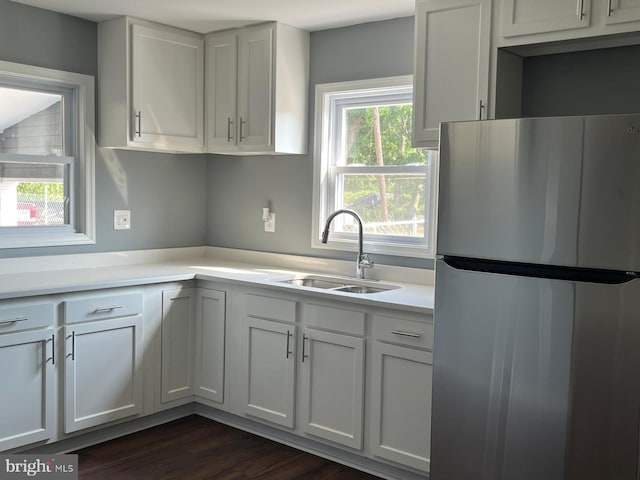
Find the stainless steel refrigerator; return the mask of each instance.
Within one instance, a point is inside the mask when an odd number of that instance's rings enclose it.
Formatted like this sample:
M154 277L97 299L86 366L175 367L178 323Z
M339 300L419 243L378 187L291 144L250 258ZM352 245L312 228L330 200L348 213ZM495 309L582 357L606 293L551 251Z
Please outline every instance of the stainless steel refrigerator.
M431 467L431 480L635 480L639 479L640 391L640 130L640 115L628 115L502 120L442 124L441 131L440 175L437 242Z

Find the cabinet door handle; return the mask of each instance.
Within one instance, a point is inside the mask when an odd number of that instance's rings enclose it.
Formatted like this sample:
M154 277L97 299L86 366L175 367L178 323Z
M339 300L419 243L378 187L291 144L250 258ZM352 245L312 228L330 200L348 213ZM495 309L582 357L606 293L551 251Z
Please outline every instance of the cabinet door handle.
M584 17L584 0L578 0L577 15L579 20L582 21Z
M607 12L607 16L609 17L612 16L613 11L612 0L608 0Z
M93 314L106 313L108 313L114 311L114 310L124 308L122 305L110 305L112 306L98 307L93 311Z
M483 100L481 98L479 101L478 118L478 120L482 120L483 118L483 110L485 109L485 105Z
M227 132L227 141L230 142L232 141L233 137L232 138L231 128L233 124L231 117L228 117Z
M240 125L239 138L240 142L241 142L247 137L243 135L243 127L246 123L246 121L242 118L244 117L240 117Z
M396 331L398 330L390 332L394 335L409 337L417 339L421 338L422 336L421 334L413 333L412 332L398 331Z
M288 359L292 352L290 349L290 341L292 334L288 329L287 331L286 350L286 358Z
M72 331L71 339L72 343L71 358L72 361L75 361L75 331Z
M52 350L51 351L51 357L49 357L52 361L52 365L55 365L55 334L52 334L51 337Z
M137 111L135 115L136 121L137 126L136 124L135 136L140 137L141 137L141 111Z
M303 334L302 343L302 361L304 364L305 358L308 358L308 355L306 353L306 342L309 338L310 337L305 334Z
M27 321L29 319L26 317L19 317L17 318L11 319L3 321L0 321L0 326L4 326L13 325L19 322Z

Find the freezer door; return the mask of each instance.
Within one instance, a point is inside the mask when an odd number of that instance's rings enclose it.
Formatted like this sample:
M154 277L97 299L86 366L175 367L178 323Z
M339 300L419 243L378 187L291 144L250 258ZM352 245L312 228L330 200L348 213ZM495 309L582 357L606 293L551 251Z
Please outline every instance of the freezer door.
M638 438L640 391L640 280L621 285L606 285L464 271L455 269L438 260L436 268L435 340L434 351L431 470L431 480L594 480L598 479L637 480Z
M437 250L438 254L529 263L640 272L640 115L610 115L606 116L545 118L442 124L441 143Z

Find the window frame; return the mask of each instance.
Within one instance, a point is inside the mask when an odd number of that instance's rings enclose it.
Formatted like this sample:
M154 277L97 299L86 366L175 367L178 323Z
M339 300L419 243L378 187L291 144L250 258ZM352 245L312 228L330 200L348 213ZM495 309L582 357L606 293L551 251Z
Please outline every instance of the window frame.
M64 111L65 125L64 137L65 151L61 157L50 157L24 154L0 153L0 162L61 163L70 165L67 171L69 186L69 223L64 225L17 227L0 227L0 249L92 244L96 244L95 205L95 90L93 76L10 62L0 61L0 85L28 88L63 94L65 99Z
M326 218L336 208L334 202L336 186L335 174L347 171L355 167L332 166L329 151L334 156L339 149L337 130L340 126L333 119L338 109L350 104L361 104L363 98L371 97L373 104L378 103L375 99L384 95L388 98L393 98L395 92L396 96L411 94L413 87L413 75L406 75L373 79L317 84L315 90L315 121L314 132L312 242L312 248L352 251L357 243L357 234L332 233L326 245L321 242L321 236ZM438 163L437 158L432 162L427 177L428 198L425 199L425 238L419 240L406 237L399 242L391 236L368 234L364 235L365 251L368 253L425 258L435 258L435 223L437 192L437 180ZM360 166L358 172L364 174L390 173L393 169L405 171L424 172L426 167ZM338 216L333 222L338 222L343 216Z

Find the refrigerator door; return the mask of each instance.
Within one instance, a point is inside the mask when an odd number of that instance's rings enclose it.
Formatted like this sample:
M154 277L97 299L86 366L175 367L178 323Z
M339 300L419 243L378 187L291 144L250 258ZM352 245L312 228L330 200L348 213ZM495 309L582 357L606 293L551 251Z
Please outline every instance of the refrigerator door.
M592 480L598 479L637 480L639 407L640 403L640 304L640 279L618 286L457 270L439 260L436 266L436 288L431 457L431 479L436 480Z
M640 176L640 114L590 117L567 117L451 123L441 125L441 146L437 250L438 254L505 261L640 272L640 189L636 181Z

